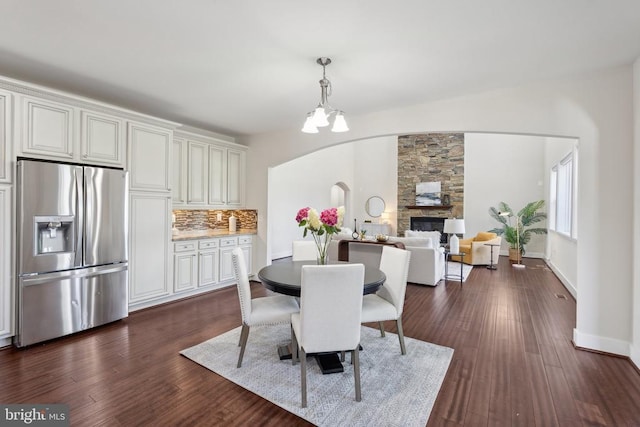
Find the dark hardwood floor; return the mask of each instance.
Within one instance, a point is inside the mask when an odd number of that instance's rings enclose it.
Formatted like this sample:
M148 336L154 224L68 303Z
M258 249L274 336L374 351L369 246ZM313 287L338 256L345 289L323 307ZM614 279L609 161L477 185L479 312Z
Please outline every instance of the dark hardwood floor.
M575 302L549 269L539 260L525 260L526 270L511 269L506 258L501 257L496 272L476 266L462 288L458 282L449 282L433 287L408 285L403 324L407 336L454 348L454 356L427 425L508 426L525 425L548 426L640 426L640 375L628 360L574 349L571 342L576 310ZM65 403L70 405L72 425L100 426L245 425L281 426L304 425L308 423L179 355L178 351L241 325L235 286L194 298L131 314L129 318L103 327L21 350L10 348L0 351L0 403ZM265 291L259 283L252 283L253 296L265 295Z

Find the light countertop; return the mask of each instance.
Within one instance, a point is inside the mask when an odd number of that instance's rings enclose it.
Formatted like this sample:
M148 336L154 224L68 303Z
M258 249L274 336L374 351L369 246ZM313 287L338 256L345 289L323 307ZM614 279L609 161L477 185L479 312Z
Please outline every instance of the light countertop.
M242 235L253 235L257 234L257 230L253 229L239 229L235 232L230 232L227 230L214 230L210 229L208 230L198 230L176 231L172 232L172 241L177 241L201 239L223 237L235 236Z

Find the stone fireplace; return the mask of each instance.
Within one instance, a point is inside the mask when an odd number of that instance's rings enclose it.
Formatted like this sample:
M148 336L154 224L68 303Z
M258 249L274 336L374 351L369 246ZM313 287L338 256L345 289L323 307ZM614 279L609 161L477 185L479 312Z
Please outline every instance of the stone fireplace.
M414 229L414 218L436 218L443 223L445 218L464 218L464 133L428 133L425 134L402 135L398 137L398 201L397 228L399 236L405 229ZM437 182L441 182L441 193L449 196L449 205L437 206L416 206L416 184L422 182Z

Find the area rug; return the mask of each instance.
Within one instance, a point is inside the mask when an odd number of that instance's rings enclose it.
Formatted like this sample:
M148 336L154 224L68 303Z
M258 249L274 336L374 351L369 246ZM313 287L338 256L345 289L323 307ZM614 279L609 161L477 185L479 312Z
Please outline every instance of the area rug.
M309 357L307 365L308 408L301 408L300 381L300 364L292 366L291 360L279 360L276 346L290 342L290 329L288 325L278 326L252 328L241 368L236 368L240 327L180 352L184 356L248 390L318 426L424 426L427 422L437 395L453 355L453 349L405 337L407 355L401 355L397 335L387 332L385 337L381 337L378 330L362 326L361 343L363 349L360 354L362 402L356 402L353 374L353 367L347 354L343 373L323 375L314 359Z
M452 261L448 261L448 265L447 268L449 276L453 275L458 276L460 275L460 269L461 263ZM463 277L462 281L465 282L473 268L473 265L469 265L462 263L462 271ZM447 280L453 281L460 280L457 276L455 279L450 278ZM443 276L444 278L444 271Z

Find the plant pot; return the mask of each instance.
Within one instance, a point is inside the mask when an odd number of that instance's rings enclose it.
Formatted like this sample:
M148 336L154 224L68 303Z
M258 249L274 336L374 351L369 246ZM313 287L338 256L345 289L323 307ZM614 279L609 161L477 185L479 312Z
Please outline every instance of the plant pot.
M518 263L518 261L522 259L522 258L521 254L518 260L518 249L512 248L510 248L509 251L509 259L511 263Z

